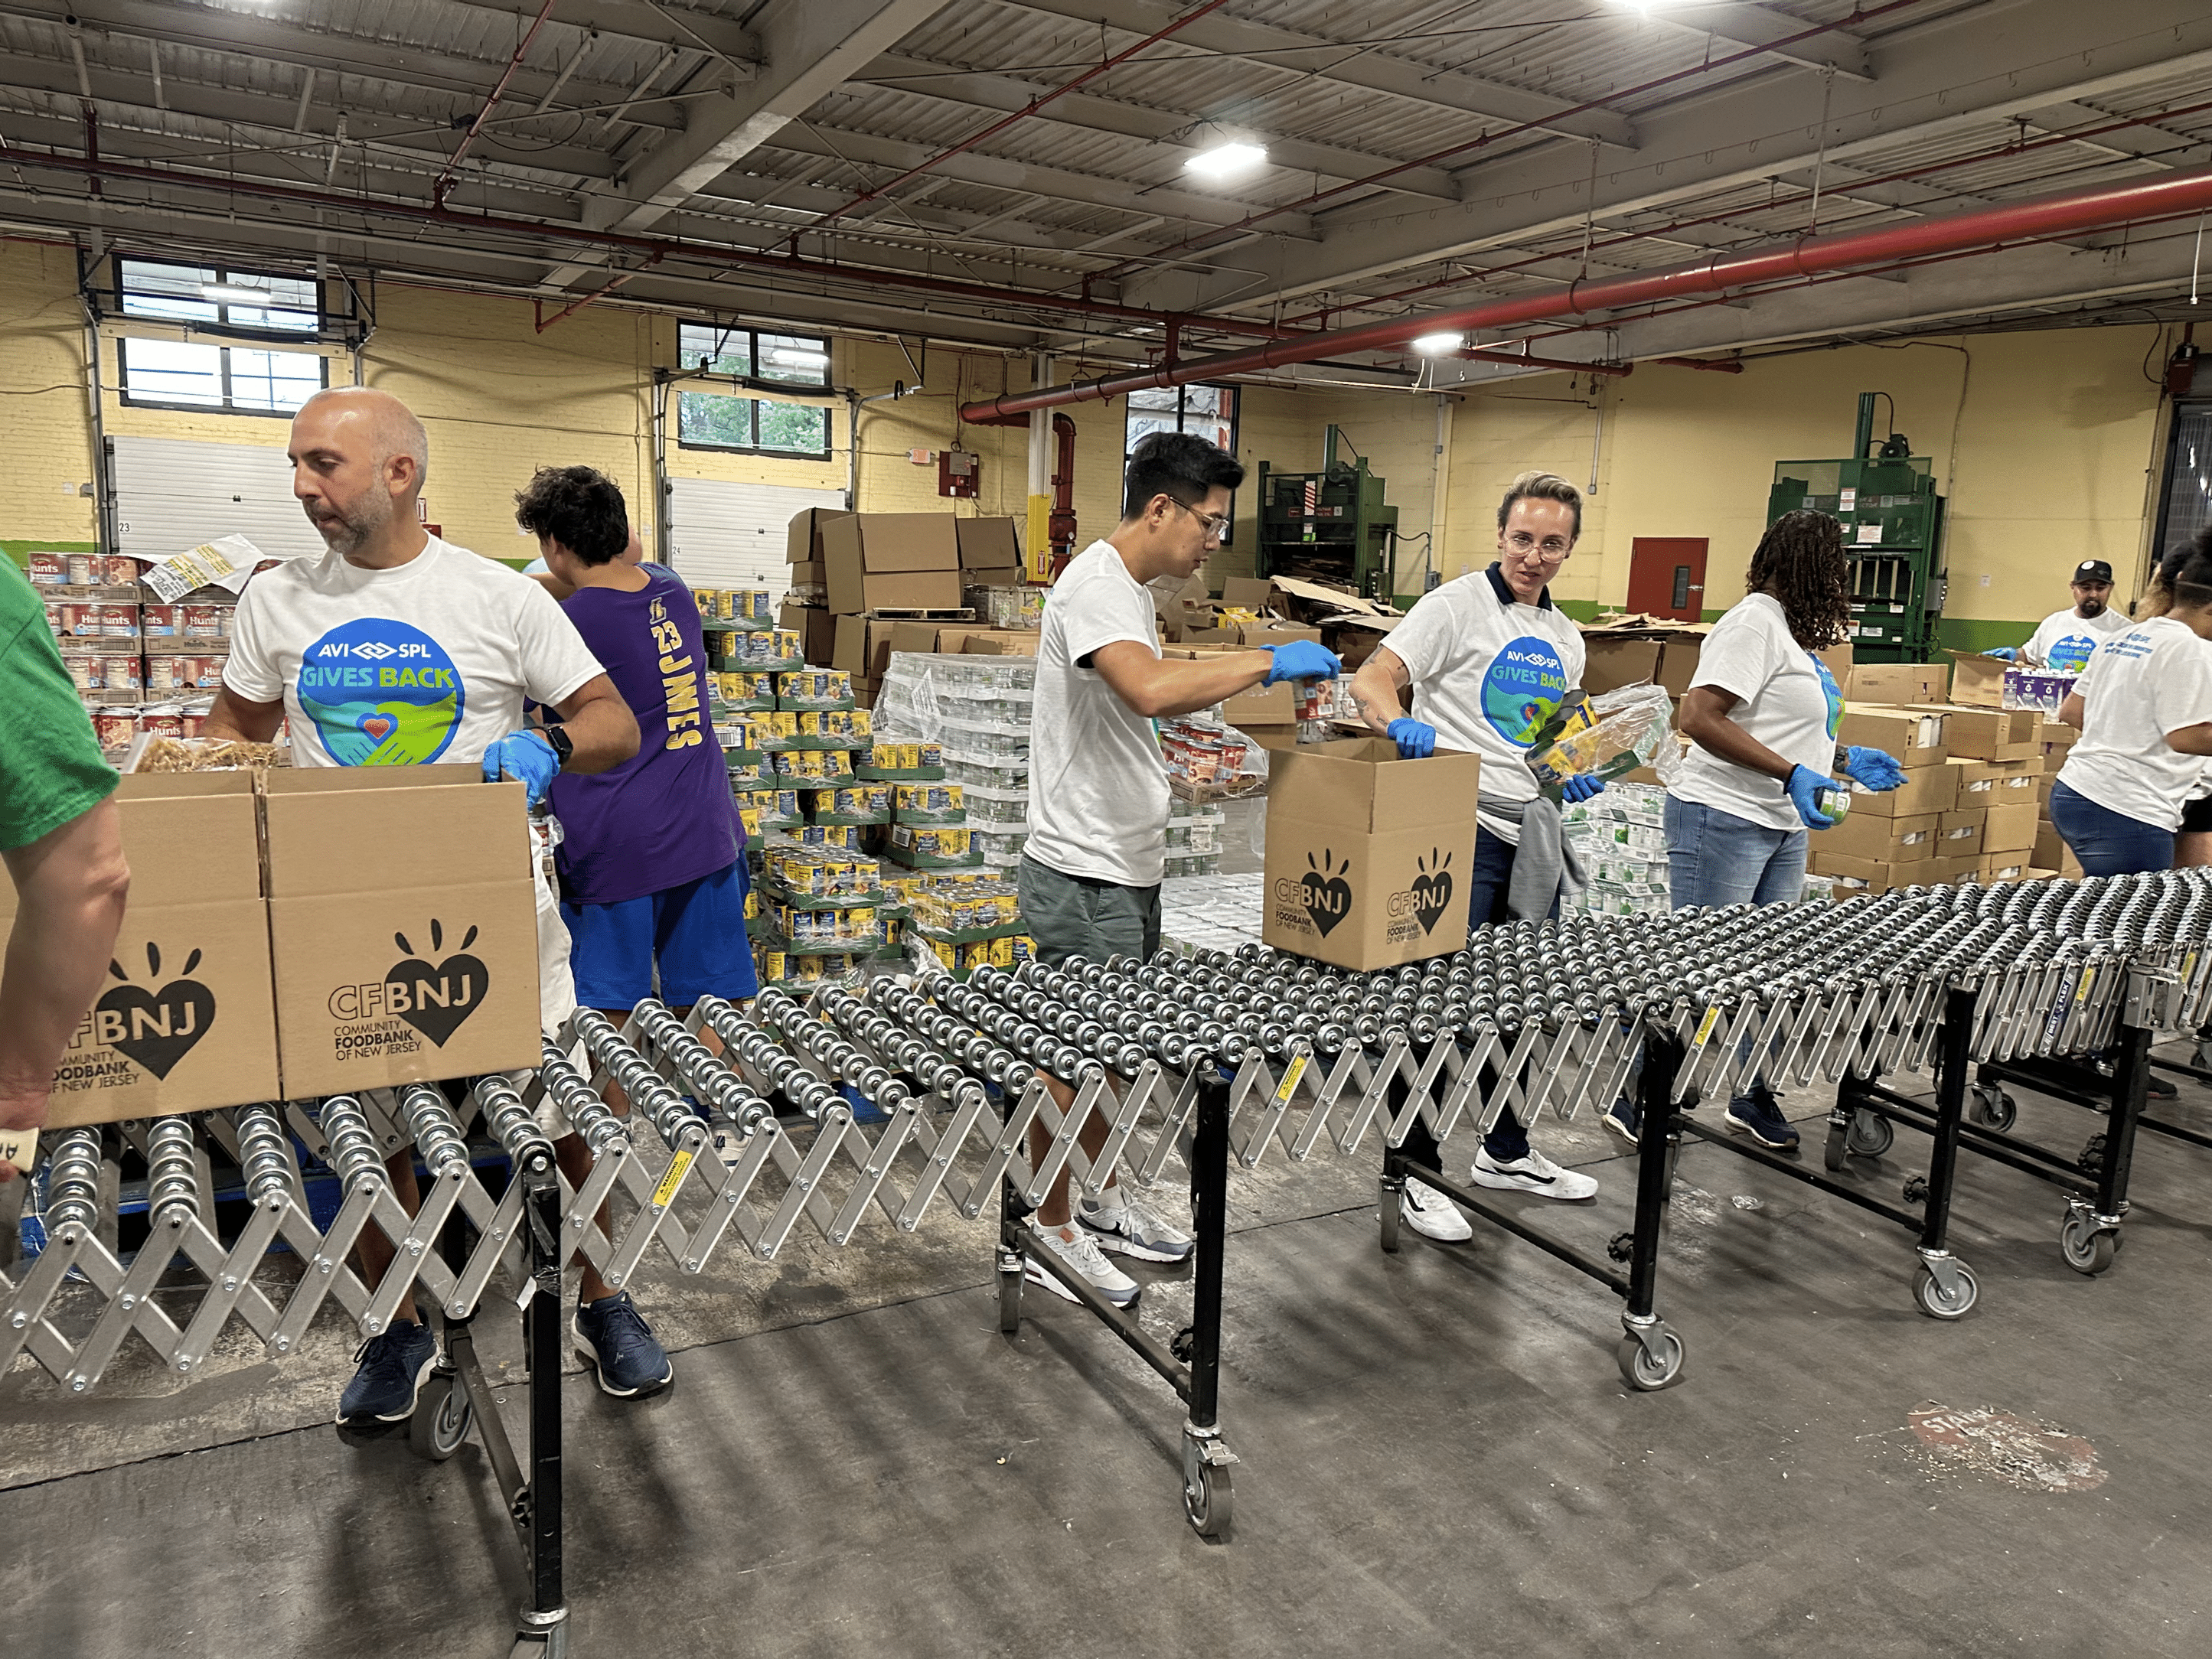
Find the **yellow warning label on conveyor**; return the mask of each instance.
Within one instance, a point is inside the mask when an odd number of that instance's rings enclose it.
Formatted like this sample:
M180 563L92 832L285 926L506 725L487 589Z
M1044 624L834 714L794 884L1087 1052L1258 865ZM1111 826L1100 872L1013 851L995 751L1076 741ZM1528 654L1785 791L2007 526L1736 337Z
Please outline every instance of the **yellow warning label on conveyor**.
M1309 1056L1303 1053L1292 1057L1282 1079L1274 1092L1273 1100L1277 1107L1287 1106L1309 1062Z
M679 1150L675 1154L668 1169L653 1195L652 1202L655 1208L666 1208L696 1155L689 1150Z
M1708 1008L1698 1025L1692 1046L1702 1046L1708 1039L1717 1022L1720 1010L1717 1005Z

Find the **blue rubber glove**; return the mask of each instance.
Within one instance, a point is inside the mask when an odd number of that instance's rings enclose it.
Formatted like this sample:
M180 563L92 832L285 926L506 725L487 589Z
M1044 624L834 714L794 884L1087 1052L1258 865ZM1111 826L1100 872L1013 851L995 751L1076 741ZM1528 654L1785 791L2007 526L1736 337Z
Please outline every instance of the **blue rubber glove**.
M1787 784L1789 796L1806 828L1817 830L1832 827L1837 820L1830 817L1815 804L1815 791L1826 787L1838 787L1834 780L1800 763L1793 771Z
M2008 662L2014 661L2017 657L2017 647L1999 647L1986 651L1983 654L1990 658Z
M1389 723L1386 732L1396 744L1401 758L1425 758L1433 755L1437 734L1433 726L1409 717L1401 717Z
M1562 786L1562 798L1565 802L1572 803L1585 801L1605 791L1606 786L1602 780L1592 775L1578 774L1568 778Z
M525 782L529 806L534 809L543 805L559 768L559 759L550 742L537 732L525 730L508 734L488 746L482 759L483 778L489 782L506 779Z
M1895 790L1904 782L1904 772L1899 762L1887 752L1872 747L1850 745L1844 751L1844 771L1852 781L1878 793Z
M1269 647L1273 661L1264 684L1271 685L1291 680L1323 680L1338 678L1341 672L1341 664L1337 656L1314 641L1300 641Z

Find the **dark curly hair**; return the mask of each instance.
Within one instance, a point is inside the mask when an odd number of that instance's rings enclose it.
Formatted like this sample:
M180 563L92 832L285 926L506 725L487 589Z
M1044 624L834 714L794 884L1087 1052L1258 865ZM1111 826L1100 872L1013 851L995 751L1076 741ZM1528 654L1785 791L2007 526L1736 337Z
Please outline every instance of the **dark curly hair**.
M1784 514L1768 527L1753 556L1744 580L1747 592L1766 592L1781 603L1791 635L1802 647L1815 651L1827 648L1849 637L1848 563L1842 527L1835 518L1825 513L1800 509Z
M516 493L516 522L526 531L558 543L586 565L602 565L618 558L627 546L629 532L625 501L620 488L595 468L577 465L539 468L526 489Z

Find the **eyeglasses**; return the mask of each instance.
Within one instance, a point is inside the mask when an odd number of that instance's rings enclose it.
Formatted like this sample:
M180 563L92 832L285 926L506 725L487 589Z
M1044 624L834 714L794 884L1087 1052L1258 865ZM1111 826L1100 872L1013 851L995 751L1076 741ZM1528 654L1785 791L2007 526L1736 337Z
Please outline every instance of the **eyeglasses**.
M1175 505L1191 514L1201 525L1204 540L1218 543L1225 538L1232 522L1230 515L1216 515L1201 513L1188 504L1169 496Z
M1559 559L1565 556L1572 544L1570 540L1554 536L1543 538L1540 542L1523 531L1508 533L1504 538L1506 545L1516 553L1525 556L1538 551L1547 559Z

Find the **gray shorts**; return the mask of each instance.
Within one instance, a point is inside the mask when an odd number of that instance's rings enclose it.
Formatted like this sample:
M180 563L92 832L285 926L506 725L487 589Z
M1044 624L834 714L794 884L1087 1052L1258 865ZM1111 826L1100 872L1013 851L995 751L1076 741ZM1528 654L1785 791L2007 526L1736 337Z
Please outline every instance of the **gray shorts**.
M1139 888L1062 873L1024 856L1018 869L1022 917L1036 945L1038 960L1056 969L1073 955L1101 964L1115 953L1147 960L1160 945L1160 886Z

